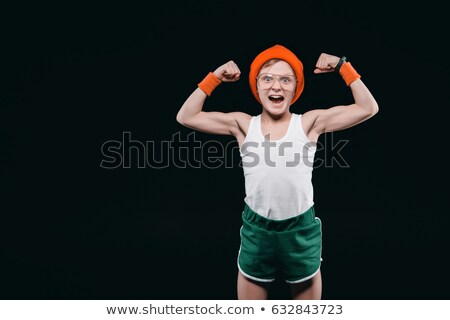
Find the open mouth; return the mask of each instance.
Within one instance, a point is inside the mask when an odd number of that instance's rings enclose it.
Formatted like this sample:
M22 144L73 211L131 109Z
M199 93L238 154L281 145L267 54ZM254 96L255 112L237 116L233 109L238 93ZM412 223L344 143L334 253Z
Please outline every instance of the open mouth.
M268 97L271 102L276 103L282 103L280 102L284 101L284 97L280 95L271 95Z

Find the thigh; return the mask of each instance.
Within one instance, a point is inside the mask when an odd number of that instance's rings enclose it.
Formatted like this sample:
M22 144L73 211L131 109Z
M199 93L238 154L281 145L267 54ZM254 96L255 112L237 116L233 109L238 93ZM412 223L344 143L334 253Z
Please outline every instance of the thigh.
M291 293L293 299L300 300L320 300L322 293L322 281L320 269L314 277L310 279L300 283L290 284Z
M238 272L237 289L238 300L263 300L267 299L268 295L268 283L257 282L246 277L240 272Z

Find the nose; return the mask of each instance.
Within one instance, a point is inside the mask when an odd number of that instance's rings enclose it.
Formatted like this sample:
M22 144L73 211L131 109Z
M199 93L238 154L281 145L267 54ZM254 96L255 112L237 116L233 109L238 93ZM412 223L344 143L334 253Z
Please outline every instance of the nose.
M281 90L281 84L279 80L278 79L274 79L274 82L272 86L272 89L277 90Z

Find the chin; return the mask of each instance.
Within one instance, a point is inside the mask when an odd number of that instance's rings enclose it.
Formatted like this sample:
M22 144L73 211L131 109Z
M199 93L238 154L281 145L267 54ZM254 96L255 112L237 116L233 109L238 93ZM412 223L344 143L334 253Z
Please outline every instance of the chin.
M274 105L270 102L269 102L265 105L264 109L270 113L279 115L285 113L288 109L289 111L289 107L287 104L283 103L282 105L276 106Z

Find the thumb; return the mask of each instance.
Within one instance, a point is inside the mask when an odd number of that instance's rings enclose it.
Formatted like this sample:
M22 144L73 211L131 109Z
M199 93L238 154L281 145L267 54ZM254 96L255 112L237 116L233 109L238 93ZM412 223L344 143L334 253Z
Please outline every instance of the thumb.
M315 74L326 73L333 72L334 70L333 68L325 69L323 69L315 68L314 71Z

